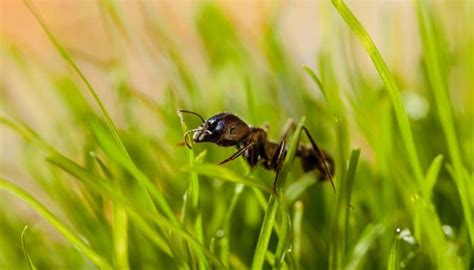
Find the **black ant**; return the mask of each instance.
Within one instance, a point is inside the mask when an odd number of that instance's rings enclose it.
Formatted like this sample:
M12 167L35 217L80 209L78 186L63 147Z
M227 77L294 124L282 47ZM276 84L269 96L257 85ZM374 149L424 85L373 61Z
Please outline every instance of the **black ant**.
M184 143L188 148L192 148L188 138L192 135L192 142L199 143L207 142L226 147L231 146L235 146L239 149L228 158L218 164L221 165L233 160L242 155L252 168L258 165L262 165L267 169L276 171L278 176L287 152L286 146L287 140L287 134L290 128L294 127L294 123L290 122L285 129L280 143L273 142L267 138L267 129L255 127L248 125L234 114L226 112L219 113L206 120L200 114L187 110L178 110L178 114L187 113L192 114L200 118L202 123L198 128L187 131L184 135ZM296 156L301 159L302 168L305 172L315 170L319 172L319 180L330 180L332 186L335 191L334 183L332 179L335 169L334 161L331 156L317 146L306 127L302 128L309 139L312 146L298 145ZM275 180L273 186L273 191L277 194L277 184Z

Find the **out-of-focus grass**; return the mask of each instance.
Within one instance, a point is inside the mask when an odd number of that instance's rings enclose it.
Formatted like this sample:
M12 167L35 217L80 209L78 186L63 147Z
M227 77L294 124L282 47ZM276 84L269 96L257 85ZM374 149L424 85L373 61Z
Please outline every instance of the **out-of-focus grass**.
M183 56L179 39L155 13L149 1L139 2L140 13L146 26L145 33L137 31L128 20L122 3L100 0L99 7L115 58L103 73L114 73L109 82L119 102L113 107L108 107L75 58L30 2L26 2L70 71L60 75L45 67L11 40L2 45L2 61L28 85L50 97L31 110L51 110L56 112L39 124L21 116L22 103L2 96L1 131L18 137L16 153L1 153L15 157L15 168L0 170L0 189L15 195L5 197L0 213L0 268L74 269L93 268L140 269L279 268L302 269L324 268L339 269L422 268L465 269L473 266L473 144L472 76L474 38L471 33L461 40L451 40L448 26L453 18L468 32L473 12L460 13L456 18L444 15L441 7L419 0L412 6L418 17L421 54L416 86L415 100L429 106L420 119L409 114L418 108L402 86L404 79L394 76L393 70L355 14L341 1L333 1L332 29L354 33L349 39L354 46L343 53L336 47L326 46L317 59L309 59L304 68L294 61L279 31L280 12L274 10L266 16L260 30L260 48L248 46L234 21L217 3L199 3L194 23L203 48L204 66L197 66ZM278 195L271 193L274 173L258 168L251 170L241 158L222 167L215 164L230 154L231 150L209 145L197 145L191 150L176 146L182 139L183 130L199 125L197 119L187 116L180 119L175 110L180 108L195 110L206 117L224 110L235 112L252 125L270 124L269 136L276 139L287 118L303 119L293 134L280 178ZM293 155L304 122L320 146L334 156L336 162L335 193L328 183L319 183L313 173L303 173ZM167 76L160 77L159 100L148 96L134 85L125 54L124 43L136 49L144 64L141 68L155 76L164 70ZM370 76L354 58L356 40L361 42L381 78ZM40 216L28 217L7 205L22 201ZM347 37L326 34L333 45L348 42ZM47 230L36 221L44 218L62 237ZM50 134L42 134L41 124L58 127ZM337 60L347 67L342 71L336 69ZM9 175L28 175L24 181ZM17 90L6 88L2 94Z

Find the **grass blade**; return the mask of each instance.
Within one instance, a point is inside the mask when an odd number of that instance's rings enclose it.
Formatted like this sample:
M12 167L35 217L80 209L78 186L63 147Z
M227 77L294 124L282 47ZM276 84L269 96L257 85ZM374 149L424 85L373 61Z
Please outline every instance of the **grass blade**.
M292 225L293 233L293 252L296 263L299 267L300 262L301 254L302 231L302 224L304 209L304 205L301 201L297 201L294 205L294 213Z
M251 268L254 269L262 269L266 254L273 226L275 221L275 217L279 204L278 196L272 193L268 201L268 207L265 214L262 224L260 233ZM291 141L289 145L287 154L280 172L275 180L281 188L284 186L289 171L292 166L295 156L302 129L305 121L305 117L302 117L292 137ZM277 186L277 190L279 189Z
M288 204L289 205L290 205L294 202L299 199L299 197L311 187L315 184L317 183L317 181L312 173L306 173L301 179L290 184L288 186L285 191L285 198Z
M235 188L234 194L227 209L226 213L223 220L222 226L223 236L220 240L221 244L220 245L221 247L219 255L220 260L225 264L223 265L229 266L230 259L229 256L229 241L231 221L235 207L236 207L238 200L244 189L244 184L237 184Z
M10 183L10 182L0 178L0 188L8 192L13 194L19 198L24 201L31 207L36 210L36 212L42 216L79 250L101 269L113 269L111 265L107 262L108 261L95 251L78 236L73 232L71 230L43 205L24 190Z
M356 149L351 152L349 163L345 180L340 184L339 195L337 199L336 210L334 221L333 236L330 257L330 269L342 269L346 261L345 257L347 241L347 231L350 206L350 201L352 189L352 185L355 178L355 174L360 154L360 149Z
M320 79L312 69L307 66L303 66L303 70L306 72L319 88L320 90L326 98L327 100L327 94L321 80Z
M156 209L150 196L149 192L153 192L158 203L162 209L174 223L178 223L178 222L165 198L150 182L145 175L141 172L133 161L128 153L110 116L93 87L64 47L49 29L44 20L34 6L31 0L24 0L25 4L35 17L57 50L63 58L72 68L77 74L86 86L101 110L105 122L112 136L113 143L118 147L119 153L127 163L127 168L130 168L131 172L139 183L142 188L151 209L156 213Z
M271 192L271 189L250 177L243 177L240 175L225 167L216 164L208 163L198 164L194 163L191 167L186 167L182 170L188 171L192 171L198 174L207 176L211 178L215 178L235 183L239 183L243 184L247 186L251 186L267 192Z
M375 66L377 71L382 79L389 94L393 106L404 144L413 172L419 185L423 180L423 172L416 149L412 132L408 118L404 108L400 92L393 76L389 70L380 53L367 32L356 17L353 14L344 2L340 0L332 0L333 5L349 27L363 45Z
M130 268L129 266L128 245L129 245L128 238L128 218L127 214L124 209L117 205L113 205L113 228L114 250L116 265L119 269L127 270ZM97 163L101 169L106 178L111 181L113 180L112 174L105 164L96 154L92 152L90 154Z
M473 197L469 198L469 187L473 183L469 183L469 179L465 173L466 169L463 162L455 128L453 112L446 81L447 74L443 74L443 70L440 54L445 50L437 41L440 37L436 37L433 18L429 13L429 9L427 1L416 0L416 8L422 41L427 74L433 94L439 117L448 148L449 154L454 168L455 174L454 178L460 197L465 219L470 237L471 243L471 248L474 248L474 202Z
M154 214L148 212L136 210L133 204L129 203L123 196L111 188L105 185L103 180L100 180L71 161L66 158L59 155L55 155L50 158L50 162L60 167L86 183L92 188L104 196L106 196L125 209L130 216L139 219L141 224L147 224L143 220L143 218L153 221L156 225L161 226L166 229L187 240L194 249L198 252L203 252L217 267L225 268L219 260L204 246L200 242L181 227L174 224L173 222L166 219L160 215ZM155 239L161 238L148 228L147 228L146 232L155 234ZM167 244L161 243L159 244L163 245L163 250L167 250Z
M192 213L191 216L195 235L200 242L204 244L204 236L202 219L202 215L200 209L200 192L199 181L197 173L193 171L190 171L190 180L187 188L185 192L186 194L186 203L184 206L184 214ZM191 166L196 162L194 152L192 149L187 149L188 158L190 166ZM198 258L199 269L205 269L206 267L205 257L201 254L198 254ZM187 132L187 127L183 117L182 113L178 111L178 113L183 131L183 132ZM185 217L183 214L183 219Z
M438 175L442 165L443 159L443 155L440 154L433 160L426 174L426 180L424 181L423 188L423 194L425 198L429 201L431 197L433 189L437 179L438 179Z
M398 270L399 268L399 245L401 240L397 238L393 240L390 250L388 261L387 270Z
M26 241L26 232L28 228L28 226L25 226L21 234L21 243L25 258L27 260L28 264L30 270L35 270L37 269L32 260L27 248Z
M349 270L361 269L360 264L363 259L367 254L369 250L374 244L379 236L382 235L385 230L385 226L382 224L377 224L375 225L371 224L362 232L359 239L353 248L352 253L344 269Z

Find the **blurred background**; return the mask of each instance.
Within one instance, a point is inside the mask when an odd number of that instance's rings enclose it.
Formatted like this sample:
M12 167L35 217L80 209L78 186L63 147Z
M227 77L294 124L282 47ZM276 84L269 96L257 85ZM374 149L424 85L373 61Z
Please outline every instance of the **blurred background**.
M299 119L306 115L306 124L320 145L336 157L338 173L347 163L351 149L360 148L361 154L353 187L346 248L346 269L379 269L388 266L397 228L407 229L417 241L402 241L398 266L412 268L441 266L434 256L441 250L430 249L417 228L416 204L419 188L410 183L414 179L389 96L369 56L329 1L48 1L32 1L47 25L96 91L117 128L133 161L166 197L177 216L182 214L183 194L189 194L189 172L183 169L189 162L185 148L176 146L182 139L183 131L175 109L182 108L198 112L206 118L222 111L233 111L251 125L270 125L269 137L278 139L287 118ZM101 157L118 182L130 187L130 196L142 203L139 189L127 169L104 148L91 122L101 122L100 109L79 77L63 58L23 1L1 0L0 5L0 115L25 124L59 152L95 174L102 175L89 154L93 152ZM437 155L442 154L444 158L430 201L444 237L436 247L449 249L447 262L455 261L460 268L473 266L472 246L463 211L472 210L460 201L460 185L449 172L451 158L430 83L430 67L426 63L416 6L412 1L346 1L349 7L371 36L395 79L403 99L424 174ZM73 177L55 168L45 159L48 155L31 141L25 140L6 125L0 127L0 177L26 189L117 268L144 269L179 265L159 250L131 224L126 230L129 258L121 263L114 251L107 248L116 243L110 229L115 220L108 204ZM440 65L451 106L460 155L469 177L465 196L473 194L474 126L474 51L473 1L434 1L427 4L439 46ZM32 259L40 269L62 268L79 269L92 268L93 264L33 210L14 196L1 194L0 202L0 269L27 268L19 238L24 226L29 224L28 240ZM298 197L299 205L305 205L300 228L301 240L293 245L294 260L301 269L328 268L333 238L335 195L327 183L315 183L313 174L303 174L296 161L287 183L302 181L311 182ZM231 220L244 224L238 228L231 227L227 236L230 268L250 268L264 210L258 208L260 196L249 188L239 193ZM202 244L209 247L225 222L235 185L203 171L200 175L200 213L204 221ZM207 163L217 163L235 150L199 144L193 152ZM274 175L259 168L253 175L264 185L270 188ZM307 66L320 76L326 95L301 67ZM239 174L249 168L237 161L225 167ZM199 124L191 115L184 120L191 129ZM270 249L276 250L277 242L275 235L270 242Z

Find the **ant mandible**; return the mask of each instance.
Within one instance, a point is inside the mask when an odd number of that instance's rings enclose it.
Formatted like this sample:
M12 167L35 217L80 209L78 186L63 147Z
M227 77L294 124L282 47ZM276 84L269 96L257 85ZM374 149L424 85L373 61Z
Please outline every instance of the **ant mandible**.
M286 127L280 143L273 142L267 138L267 129L255 127L248 125L236 115L228 112L219 113L206 120L198 113L186 110L178 110L178 114L188 113L199 117L202 123L199 127L188 131L184 135L184 143L188 148L192 148L188 138L192 135L192 142L197 143L210 142L224 147L235 146L239 149L233 154L218 164L221 165L233 160L242 155L252 168L260 164L269 170L275 170L278 176L287 152L286 146L287 142L287 134L290 128L295 126L292 122ZM335 191L334 183L332 179L335 169L334 161L328 153L320 149L312 138L306 127L302 128L309 139L311 147L299 144L295 155L301 159L302 168L305 172L316 170L319 174L319 180L330 180L332 186ZM277 193L276 177L273 186L273 193Z

